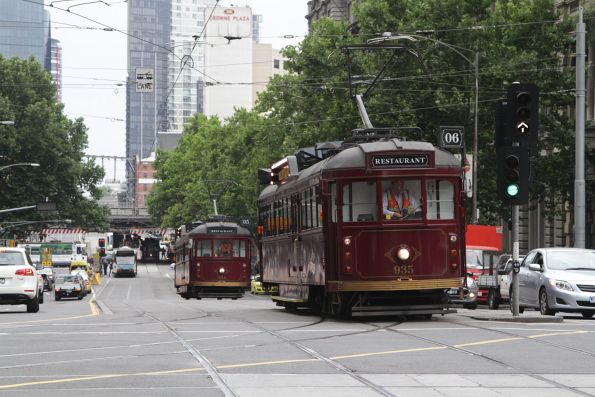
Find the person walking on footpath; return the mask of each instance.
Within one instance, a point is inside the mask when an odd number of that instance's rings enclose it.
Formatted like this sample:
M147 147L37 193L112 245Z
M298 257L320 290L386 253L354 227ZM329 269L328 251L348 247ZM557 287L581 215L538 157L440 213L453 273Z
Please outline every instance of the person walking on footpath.
M103 275L106 276L108 275L108 261L104 258L102 259L103 267Z
M113 266L113 262L109 264L109 276L113 275L112 274Z

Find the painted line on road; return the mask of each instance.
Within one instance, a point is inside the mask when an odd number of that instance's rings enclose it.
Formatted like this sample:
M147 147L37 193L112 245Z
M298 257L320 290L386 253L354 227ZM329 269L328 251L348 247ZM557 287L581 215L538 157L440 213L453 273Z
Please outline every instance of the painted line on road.
M257 362L252 363L234 364L216 366L216 369L223 369L240 368L258 366L274 365L283 364L293 363L312 362L322 361L316 358L309 359L304 359L282 360L275 361Z
M465 343L461 344L453 345L453 347L458 348L480 345L492 344L506 342L520 340L525 339L522 337L512 337L510 338L506 338L489 340L473 342Z
M95 315L91 314L85 314L87 315L82 315L69 317L57 318L43 319L39 320L21 321L4 323L1 325L30 324L35 323L39 323L51 321L59 321L66 320L83 318L88 317L92 317Z
M588 333L592 333L594 331L584 331L578 330L576 331L570 331L556 332L543 334L531 335L526 337L531 338L537 338L553 336L568 335L584 334Z
M434 346L432 347L416 348L395 350L383 351L346 355L330 357L331 360L340 360L344 359L364 357L380 355L384 355L404 353L415 352L429 351L444 350L449 347L443 346Z
M76 382L83 381L116 378L136 376L149 376L171 374L178 373L193 372L204 371L204 368L187 368L185 369L162 371L158 371L137 373L117 374L111 374L87 376L75 377L76 378L59 379L39 381L18 383L5 385L0 385L0 390L6 389L19 388L29 386L45 385Z
M125 345L105 346L94 347L75 349L70 349L46 351L42 351L8 354L0 355L0 358L9 357L31 356L38 355L43 355L60 353L79 352L114 349L135 348L145 347L178 343L178 341L166 341L162 342L155 342L140 344ZM192 342L208 340L239 337L241 335L230 335L226 336L219 336L203 338L199 338L187 339L188 342Z

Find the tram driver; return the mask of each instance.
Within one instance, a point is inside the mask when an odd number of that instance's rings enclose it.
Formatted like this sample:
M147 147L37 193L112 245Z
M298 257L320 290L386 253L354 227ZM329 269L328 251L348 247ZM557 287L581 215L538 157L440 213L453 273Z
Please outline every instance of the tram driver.
M409 190L404 188L404 180L396 179L391 182L390 186L383 194L383 212L385 219L399 220L409 218L417 218L421 217L421 206L415 196L410 193Z
M217 249L218 256L233 256L233 250L231 242L227 240L223 240L220 244L218 250Z

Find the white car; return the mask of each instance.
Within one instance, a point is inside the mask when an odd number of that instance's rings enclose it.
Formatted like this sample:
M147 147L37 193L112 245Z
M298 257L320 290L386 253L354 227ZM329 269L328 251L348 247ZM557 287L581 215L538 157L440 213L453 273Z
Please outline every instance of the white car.
M0 248L0 305L14 305L27 304L27 312L32 313L38 312L40 302L43 298L40 294L40 283L36 268L33 264L29 256L23 248Z

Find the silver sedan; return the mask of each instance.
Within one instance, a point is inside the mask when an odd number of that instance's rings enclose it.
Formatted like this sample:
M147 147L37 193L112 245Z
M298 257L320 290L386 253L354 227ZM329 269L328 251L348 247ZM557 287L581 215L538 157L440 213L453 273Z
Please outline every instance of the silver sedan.
M575 312L580 313L586 318L591 318L595 313L595 250L568 248L542 248L531 251L522 262L519 277L519 308L538 308L543 315L553 315L557 312Z

